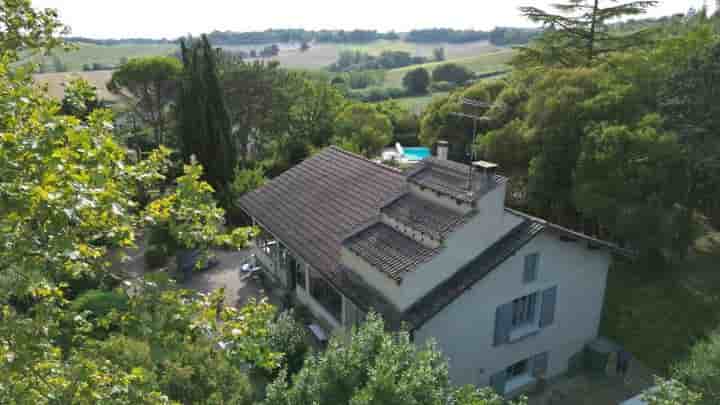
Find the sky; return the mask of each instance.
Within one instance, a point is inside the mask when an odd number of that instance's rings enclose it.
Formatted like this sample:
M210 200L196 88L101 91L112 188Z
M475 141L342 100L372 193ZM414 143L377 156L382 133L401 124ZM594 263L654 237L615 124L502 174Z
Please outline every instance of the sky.
M95 38L175 38L187 34L198 34L214 30L255 31L272 28L339 29L370 29L402 32L417 28L442 27L489 30L497 26L533 26L517 12L519 6L531 5L542 8L559 0L444 0L440 1L420 0L201 0L32 0L36 8L54 8L59 10L62 21L71 27L73 35ZM705 0L663 0L647 15L660 16L686 12L691 6L700 7ZM713 10L715 0L707 0Z

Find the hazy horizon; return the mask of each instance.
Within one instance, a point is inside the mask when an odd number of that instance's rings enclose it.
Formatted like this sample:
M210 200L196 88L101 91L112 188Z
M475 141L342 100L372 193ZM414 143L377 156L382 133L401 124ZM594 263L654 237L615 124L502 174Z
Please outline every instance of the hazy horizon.
M366 0L353 7L347 7L330 0L307 0L303 2L276 0L267 0L248 4L227 0L206 0L196 7L177 6L184 1L154 0L95 1L75 0L33 0L34 7L57 9L63 22L72 28L71 35L99 39L147 38L158 39L174 39L187 34L195 35L215 30L222 31L262 31L272 28L301 28L309 30L334 29L367 29L371 30L405 32L415 29L438 27L460 29L490 30L497 26L530 27L536 26L520 14L517 7L529 5L544 7L558 0L506 0L500 5L483 5L478 1L468 4L468 0L445 0L440 7L422 7L408 0ZM690 7L700 7L704 0L665 0L643 17L656 17L686 12ZM242 16L252 16L241 21Z

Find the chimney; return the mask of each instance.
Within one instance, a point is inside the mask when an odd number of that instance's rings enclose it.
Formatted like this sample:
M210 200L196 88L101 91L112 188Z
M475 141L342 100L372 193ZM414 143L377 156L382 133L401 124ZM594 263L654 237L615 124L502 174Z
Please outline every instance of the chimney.
M437 159L442 160L447 160L448 158L448 153L449 145L447 141L441 140L437 142L437 148L436 155Z
M476 181L480 186L482 188L493 183L494 181L494 177L497 171L498 165L494 163L480 160L472 162L472 166L478 174Z

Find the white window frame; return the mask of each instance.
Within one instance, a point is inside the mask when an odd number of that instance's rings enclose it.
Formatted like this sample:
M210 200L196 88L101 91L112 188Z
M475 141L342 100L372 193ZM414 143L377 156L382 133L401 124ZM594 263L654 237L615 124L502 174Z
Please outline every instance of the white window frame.
M527 294L512 301L513 307L513 323L509 338L511 342L519 340L538 331L540 328L540 315L542 295L540 291L536 291L529 294ZM514 319L515 313L515 302L522 299L531 297L535 296L532 303L525 305L532 305L532 307L526 308L524 311L532 313L532 317L529 319L516 324Z
M531 367L532 369L532 358L528 358L517 362L506 368L505 372L507 373L504 389L504 393L509 393L514 391L525 386L534 382L536 378L532 376ZM509 369L520 363L525 361L525 369L523 373L512 377L509 374Z

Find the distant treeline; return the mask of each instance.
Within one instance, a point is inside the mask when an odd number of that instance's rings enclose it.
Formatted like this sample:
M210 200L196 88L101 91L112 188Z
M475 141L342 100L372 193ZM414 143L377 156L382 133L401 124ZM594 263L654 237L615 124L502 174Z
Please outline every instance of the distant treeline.
M77 36L64 38L66 42L75 43L88 43L98 45L140 45L163 44L171 44L179 42L179 39L175 39L171 40L167 39L132 38L122 39L95 39Z
M445 28L437 28L416 30L410 31L404 39L409 42L426 43L437 43L441 42L454 43L462 43L487 40L496 45L526 44L541 32L537 29L530 29L506 27L497 27L491 31L463 30L457 30Z
M226 45L243 45L296 42L355 43L370 42L383 39L388 40L400 39L400 35L392 31L385 33L374 30L321 30L317 31L300 29L271 29L263 31L249 32L215 31L211 32L208 37L213 45L221 46ZM459 30L444 28L437 28L414 30L405 35L405 41L420 43L461 43L486 40L498 45L527 43L531 38L538 34L539 30L533 29L511 28L498 27L491 31ZM178 39L152 39L142 38L120 39L96 39L74 36L66 38L68 42L83 43L89 43L99 45L129 45L166 44L178 43Z

